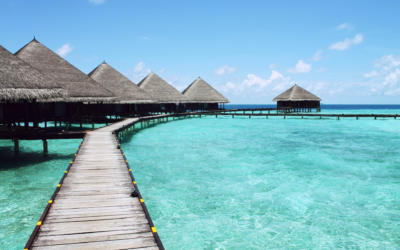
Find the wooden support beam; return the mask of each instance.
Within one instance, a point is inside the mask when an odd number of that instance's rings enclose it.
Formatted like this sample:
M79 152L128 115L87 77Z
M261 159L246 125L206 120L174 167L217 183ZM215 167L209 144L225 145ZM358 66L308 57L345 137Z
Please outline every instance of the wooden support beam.
M48 143L46 139L44 139L43 142L43 151L44 153L48 153Z
M24 100L26 101L23 101L24 109L24 125L27 130L29 126L28 115L28 101Z
M14 147L15 155L18 155L19 153L19 139L14 139Z

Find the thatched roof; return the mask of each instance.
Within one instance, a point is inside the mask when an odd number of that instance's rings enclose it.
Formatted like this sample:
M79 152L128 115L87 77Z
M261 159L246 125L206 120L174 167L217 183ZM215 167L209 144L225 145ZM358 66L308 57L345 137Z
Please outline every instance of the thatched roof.
M36 69L10 52L0 45L0 101L10 101L31 100L35 99L39 101L50 98L65 98L67 93L61 87L61 85L50 79L41 73Z
M116 102L121 103L138 103L136 104L145 103L157 103L147 92L140 88L126 77L105 62L102 63L90 73L88 75L93 79L104 86L114 94L117 98Z
M273 101L321 101L321 99L304 89L296 85L294 85L294 86L286 91L275 98L274 97Z
M152 72L144 78L138 85L141 88L151 95L158 103L189 103L190 101L183 95L171 85L166 82L161 78L157 75Z
M181 93L188 98L191 102L198 103L229 103L229 100L226 98L211 86L202 79L199 77Z
M61 57L34 39L14 54L26 62L27 62L48 77L61 85L66 90L67 90L70 97L69 101L86 101L88 98L93 101L108 101L116 98L111 92Z

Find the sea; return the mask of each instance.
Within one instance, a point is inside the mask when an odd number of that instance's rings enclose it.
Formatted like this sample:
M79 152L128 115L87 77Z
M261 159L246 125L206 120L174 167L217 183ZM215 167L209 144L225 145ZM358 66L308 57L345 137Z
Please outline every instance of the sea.
M145 128L124 134L122 145L157 230L166 249L400 249L400 120L385 118L343 118L339 120L335 118L289 117L259 117L203 116L194 118L176 119L168 122L153 124ZM13 143L9 140L0 140L0 249L22 249L75 152L81 140L49 140L49 154L42 154L42 141L20 141L20 155L14 156ZM349 114L400 114L400 105L321 105L322 113ZM275 105L233 105L226 105L226 109L249 108L269 108Z

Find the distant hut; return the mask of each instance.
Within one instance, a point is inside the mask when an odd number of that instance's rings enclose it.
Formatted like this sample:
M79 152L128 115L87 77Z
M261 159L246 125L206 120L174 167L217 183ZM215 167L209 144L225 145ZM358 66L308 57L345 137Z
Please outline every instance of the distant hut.
M311 112L313 108L318 112L320 112L320 103L321 99L313 94L302 88L299 86L295 85L289 89L272 100L277 102L277 108L286 110L291 111L302 111Z
M109 109L114 109L113 112L120 115L129 115L133 113L137 113L138 109L140 110L142 104L157 103L150 94L140 88L130 80L122 74L105 62L103 62L91 72L88 75L97 82L101 84L113 93L117 98L115 102L117 104L109 104Z
M211 86L199 77L190 85L184 90L182 94L188 98L191 103L185 107L189 110L199 110L218 109L220 102L223 106L225 103L229 103L229 100L226 98Z
M111 92L61 57L36 40L34 39L14 54L26 62L27 62L51 79L62 85L63 88L68 91L69 97L66 101L70 103L65 108L65 103L56 103L56 116L81 116L84 114L90 114L94 112L93 108L89 111L87 106L84 112L82 102L105 102L114 100L115 96ZM71 102L79 102L82 104L71 104ZM98 113L99 106L96 107Z
M5 124L10 127L12 122L24 121L26 127L29 121L33 121L35 125L37 125L38 117L38 102L46 101L46 99L53 98L62 99L67 97L67 92L63 90L60 84L50 79L26 62L22 60L10 52L0 45L0 123Z
M155 73L151 72L137 85L151 95L159 104L157 105L153 105L152 111L164 111L169 112L177 110L176 104L178 104L180 110L183 110L184 108L183 104L191 102L187 98L176 89L161 78Z

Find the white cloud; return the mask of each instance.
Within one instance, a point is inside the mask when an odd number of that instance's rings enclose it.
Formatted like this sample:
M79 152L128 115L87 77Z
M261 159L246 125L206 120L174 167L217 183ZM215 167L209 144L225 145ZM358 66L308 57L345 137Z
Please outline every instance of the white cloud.
M274 70L272 71L269 79L264 79L260 77L253 74L248 74L246 79L241 82L243 83L238 84L234 84L231 82L229 82L225 85L216 88L227 93L231 93L235 95L244 97L245 96L254 96L255 92L263 96L275 96L281 92L281 91L286 89L294 85L294 81L291 81L290 77L285 77L280 73Z
M269 69L275 69L277 67L275 63L272 63L269 67Z
M361 43L363 40L363 36L362 34L358 34L352 39L347 38L343 41L341 41L333 44L328 48L332 50L337 50L342 51L340 50L345 50L349 49L351 45L353 45Z
M139 36L139 39L146 40L150 39L149 38L145 36L141 36L140 38Z
M72 46L69 45L71 44L64 44L62 47L56 50L56 53L62 57L66 57L68 53L69 53L75 48Z
M374 64L375 67L382 68L383 71L388 71L399 66L400 66L400 55L396 55L390 54L391 55L386 55L378 59L374 60L373 64Z
M368 73L366 73L365 72L364 77L368 77L367 78L379 76L379 74L377 70L374 70Z
M347 23L345 23L338 25L336 28L336 30L346 29L350 30L354 29L354 27Z
M88 1L96 5L101 4L105 2L105 0L90 0Z
M235 67L230 67L227 65L225 65L218 68L219 69L214 70L214 75L217 76L222 76L226 75L231 74L237 71L237 68Z
M126 74L131 77L132 80L136 83L140 82L144 77L148 75L151 71L152 70L148 69L145 68L146 64L142 61L143 62L139 62L134 68L133 71L130 71Z
M400 75L400 70L398 69L397 69L393 72L391 72L387 77L386 75L385 82L381 83L384 85L392 84L390 85L394 86L398 82Z
M315 71L318 72L322 72L326 71L326 68L322 68L324 67L321 68Z
M180 80L180 76L173 76L169 77L167 82L169 83L169 84L174 86L174 84L178 83Z
M158 72L161 73L165 72L165 68L163 68Z
M306 73L310 72L312 68L311 64L308 64L303 61L304 60L299 60L297 64L296 64L294 68L288 68L286 71L286 72L291 73Z
M320 50L316 52L310 60L313 61L318 61L322 59L321 55L323 51L321 50Z

